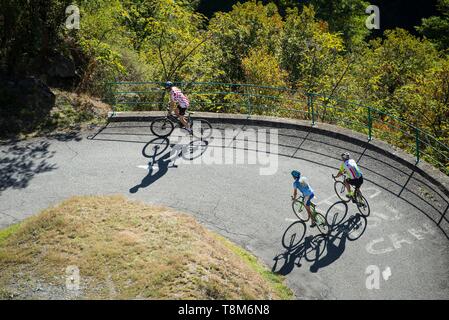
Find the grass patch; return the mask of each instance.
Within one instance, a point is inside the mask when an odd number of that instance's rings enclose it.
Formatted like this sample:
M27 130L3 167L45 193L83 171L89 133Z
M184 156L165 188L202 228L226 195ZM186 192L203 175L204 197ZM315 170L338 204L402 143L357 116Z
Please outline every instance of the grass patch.
M12 225L5 229L1 230L0 231L0 245L18 229L20 225L20 223L18 223L13 225Z
M130 201L121 196L75 197L7 229L0 232L0 297L23 299L290 299L294 295L283 283L284 278L273 274L252 255L224 238L209 231L199 224L190 216L162 207L156 207ZM69 290L65 283L73 274L73 266L77 267L80 276L79 290Z
M251 254L251 253L236 245L227 239L217 234L213 235L233 252L236 254L256 272L270 284L275 290L280 299L286 300L293 299L294 295L291 289L284 285L285 278L284 276L278 275L272 272L260 262L259 262L258 258Z

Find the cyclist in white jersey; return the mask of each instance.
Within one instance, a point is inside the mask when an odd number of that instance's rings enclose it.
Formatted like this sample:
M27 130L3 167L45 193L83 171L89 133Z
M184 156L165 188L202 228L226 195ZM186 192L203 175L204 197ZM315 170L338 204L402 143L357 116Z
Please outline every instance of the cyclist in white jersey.
M357 164L355 160L351 159L349 153L346 152L341 155L343 162L336 177L337 178L344 174L348 175L344 182L348 192L347 197L351 199L354 194L351 190L351 185L355 187L356 190L360 189L360 188L363 183L363 177L362 173Z
M174 111L176 115L180 121L183 125L185 130L192 134L192 130L185 116L184 116L186 111L190 104L188 98L184 95L180 89L174 86L172 82L168 81L165 85L166 90L169 90L170 96L170 112Z

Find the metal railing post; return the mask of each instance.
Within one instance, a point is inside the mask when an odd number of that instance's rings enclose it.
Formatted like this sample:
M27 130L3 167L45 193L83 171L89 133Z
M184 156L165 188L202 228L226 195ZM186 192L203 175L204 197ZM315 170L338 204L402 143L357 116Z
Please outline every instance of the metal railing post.
M311 112L310 107L310 97L309 93L306 93L306 97L307 101L306 100L307 106L307 113L310 117L310 110Z
M110 100L112 111L112 117L116 116L115 115L116 109L116 103L115 94L113 88L114 83L108 83L108 89L110 96Z
M246 105L248 114L248 118L250 118L252 113L252 107L250 99L251 95L249 91L249 90L248 86L247 88L244 88L244 95L246 95L245 101L246 99Z
M420 133L418 128L415 128L415 132L416 148L416 162L417 164L420 160Z
M312 118L312 126L316 125L315 124L315 118L314 107L313 98L313 94L309 94L309 101L310 107Z
M371 141L372 139L372 120L371 107L368 106L368 140Z
M248 95L246 98L247 110L248 114L248 118L250 118L252 113L252 108L250 100L250 98Z

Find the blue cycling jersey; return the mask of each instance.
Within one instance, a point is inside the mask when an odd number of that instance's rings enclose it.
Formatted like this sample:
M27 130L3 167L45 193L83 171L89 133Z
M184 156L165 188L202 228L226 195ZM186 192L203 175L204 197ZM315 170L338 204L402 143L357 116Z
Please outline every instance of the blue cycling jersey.
M293 186L294 188L298 189L302 193L304 197L309 196L315 192L313 190L303 177L299 179L294 181Z

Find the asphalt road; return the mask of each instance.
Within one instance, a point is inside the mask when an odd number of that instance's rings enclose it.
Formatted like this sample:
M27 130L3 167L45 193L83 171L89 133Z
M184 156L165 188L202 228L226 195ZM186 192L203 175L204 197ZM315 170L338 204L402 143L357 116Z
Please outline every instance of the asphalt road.
M445 195L416 172L380 154L333 138L291 129L281 129L266 136L260 127L216 125L213 136L206 141L190 140L178 128L168 141L151 136L148 123L136 122L109 123L101 132L98 127L81 133L0 145L0 228L10 225L74 195L120 194L152 204L162 204L191 214L207 227L223 235L252 252L274 271L286 275L288 284L299 299L449 299L449 254L448 225L436 224L447 209L449 202ZM355 204L340 203L334 192L332 176L340 165L338 154L348 150L361 166L365 179L362 189L370 204L371 214L367 219L359 218ZM316 229L296 221L291 208L292 179L289 172L297 168L307 177L317 196L315 203L333 225L333 230L328 237L321 236Z

